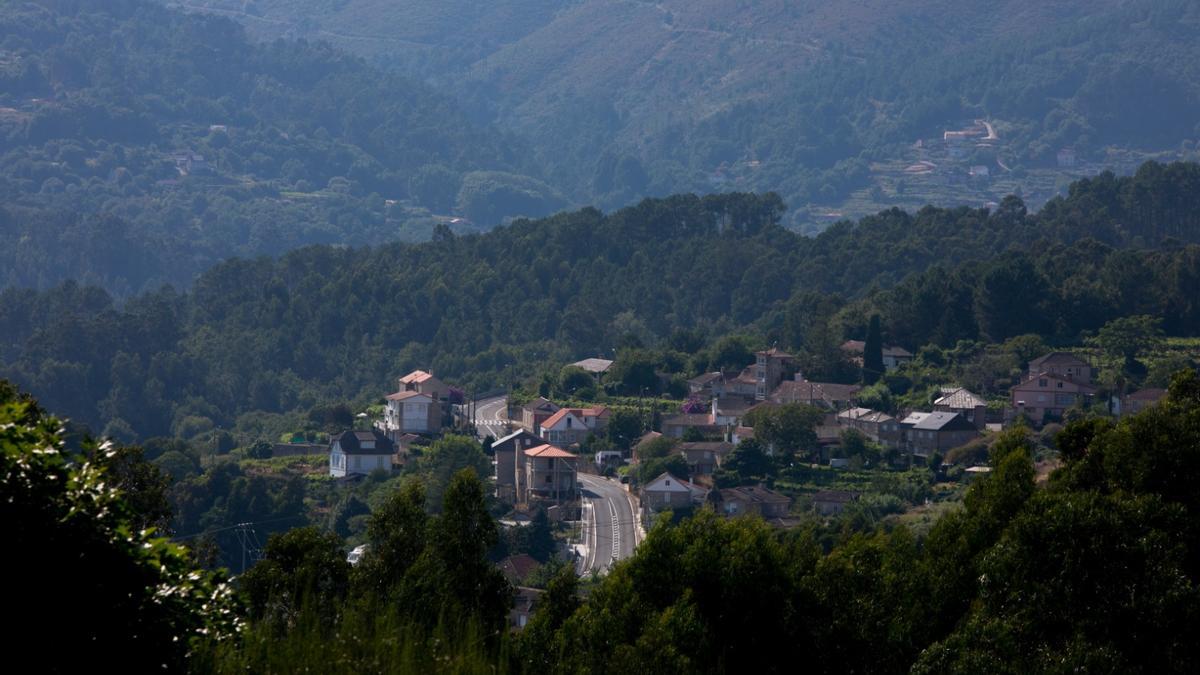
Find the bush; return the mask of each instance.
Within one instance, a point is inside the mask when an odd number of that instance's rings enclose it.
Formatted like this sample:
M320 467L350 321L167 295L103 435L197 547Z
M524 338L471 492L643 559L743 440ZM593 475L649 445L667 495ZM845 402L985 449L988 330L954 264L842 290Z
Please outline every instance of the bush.
M967 466L973 466L986 463L988 459L989 443L987 439L982 437L974 439L968 443L948 451L945 457L945 462L956 465Z

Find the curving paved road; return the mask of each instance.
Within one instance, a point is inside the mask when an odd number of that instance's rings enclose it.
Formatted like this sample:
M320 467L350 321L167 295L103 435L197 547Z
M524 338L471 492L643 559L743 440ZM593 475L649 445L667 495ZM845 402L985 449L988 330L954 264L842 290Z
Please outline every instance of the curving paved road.
M640 540L640 532L635 517L635 509L627 492L620 483L597 476L580 473L578 477L581 488L583 507L582 513L587 554L580 559L577 568L578 574L604 573L616 562L630 557Z
M489 435L496 439L500 438L508 434L507 428L510 421L507 416L507 396L502 396L493 398L477 400L475 414L475 423L478 436L482 440Z
M629 494L620 483L597 476L580 473L578 479L581 488L582 518L584 537L583 555L578 559L577 570L581 576L594 572L604 573L617 561L630 557L642 536L635 514L636 509ZM507 397L488 398L477 401L475 421L478 436L481 440L487 436L499 438L507 434L510 421L507 417ZM579 461L588 461L586 457Z

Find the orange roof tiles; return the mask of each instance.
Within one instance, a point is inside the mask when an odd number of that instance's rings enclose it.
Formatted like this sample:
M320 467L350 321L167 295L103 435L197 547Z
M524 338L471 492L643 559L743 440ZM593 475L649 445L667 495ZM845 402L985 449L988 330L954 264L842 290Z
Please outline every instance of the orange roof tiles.
M528 457L559 458L575 458L576 455L549 444L544 444L527 450L524 454Z
M415 391L405 391L389 394L386 398L387 400L394 401L400 401L419 396L427 398L431 398L429 396Z

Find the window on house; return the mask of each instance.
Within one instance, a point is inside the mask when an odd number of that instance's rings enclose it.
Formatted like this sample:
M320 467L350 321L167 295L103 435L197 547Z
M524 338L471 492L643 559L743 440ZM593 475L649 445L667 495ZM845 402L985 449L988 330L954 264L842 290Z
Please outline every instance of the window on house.
M545 483L551 483L552 481L552 475L548 474L547 474L545 478Z
M1039 387L1045 387L1049 384L1048 383L1046 379L1039 379Z
M1063 388L1063 383L1061 382L1057 382L1056 385L1059 389Z

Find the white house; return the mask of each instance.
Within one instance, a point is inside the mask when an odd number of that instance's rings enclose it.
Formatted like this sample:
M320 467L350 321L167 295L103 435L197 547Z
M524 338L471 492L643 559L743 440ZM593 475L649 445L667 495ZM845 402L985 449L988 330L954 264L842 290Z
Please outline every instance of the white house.
M702 501L705 491L701 488L678 478L669 473L663 473L642 488L642 503L644 507L653 512L687 507L694 501Z
M440 426L440 407L429 394L412 391L402 391L386 396L387 401L384 419L384 430L394 435L409 433L428 434L436 432Z
M715 424L722 427L739 425L742 418L752 406L754 402L748 401L744 398L735 396L713 397L711 404L711 412Z
M609 411L603 407L593 408L565 408L561 409L541 423L538 430L540 437L552 444L560 446L566 446L583 441L589 433L598 432L604 429L608 421Z
M334 477L342 477L355 474L368 474L378 469L391 472L395 449L392 441L377 430L367 431L348 430L333 438L330 447L330 475Z
M429 396L436 402L447 402L449 395L449 387L429 372L420 370L416 370L398 379L399 391L415 391Z

